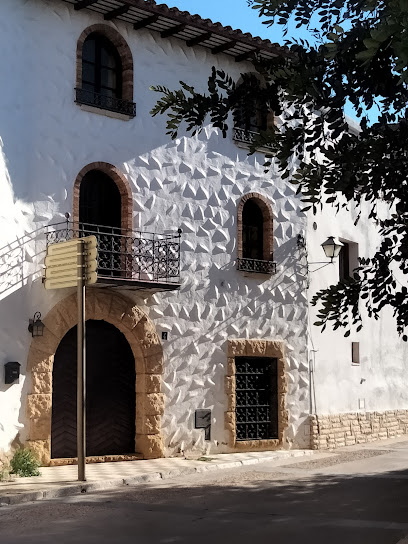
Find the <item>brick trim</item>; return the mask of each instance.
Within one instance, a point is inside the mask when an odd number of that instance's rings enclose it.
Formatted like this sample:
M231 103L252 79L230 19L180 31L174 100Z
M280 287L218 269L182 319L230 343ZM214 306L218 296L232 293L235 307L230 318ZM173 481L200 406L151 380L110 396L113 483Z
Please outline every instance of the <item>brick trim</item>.
M74 183L73 194L73 223L79 223L79 209L80 187L83 177L92 170L98 170L109 176L116 184L119 190L121 198L121 228L125 231L131 231L133 227L133 201L131 188L128 181L120 170L111 164L103 162L94 162L84 167L78 174Z
M243 221L242 216L245 203L249 200L253 200L257 204L261 211L263 216L263 260L268 261L273 261L273 211L269 200L264 196L258 193L248 193L242 197L238 206L237 215L237 227L238 231L237 236L237 242L238 258L243 258L243 235L242 231L243 227Z
M94 24L85 29L80 36L77 43L76 60L76 88L82 88L82 55L83 45L87 37L92 33L98 33L108 38L116 48L121 59L122 65L122 99L130 101L133 101L133 57L130 49L124 38L115 29L110 26L102 24Z

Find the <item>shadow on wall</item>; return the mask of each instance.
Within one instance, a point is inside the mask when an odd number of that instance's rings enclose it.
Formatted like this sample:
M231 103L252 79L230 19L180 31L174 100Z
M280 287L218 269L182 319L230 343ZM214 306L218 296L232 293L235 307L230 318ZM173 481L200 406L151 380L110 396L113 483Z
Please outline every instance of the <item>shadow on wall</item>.
M45 256L46 243L45 238L45 226L41 228L17 239L0 249L0 273L1 277L0 290L0 300L2 300L19 288L23 287L42 275L42 262Z

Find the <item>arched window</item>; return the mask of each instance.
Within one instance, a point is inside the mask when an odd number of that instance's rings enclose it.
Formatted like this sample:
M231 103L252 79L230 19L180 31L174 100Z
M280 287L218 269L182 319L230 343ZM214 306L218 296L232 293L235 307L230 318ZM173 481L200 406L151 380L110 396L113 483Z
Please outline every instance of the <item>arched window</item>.
M117 168L107 163L95 162L85 167L78 175L74 184L73 223L74 232L81 236L96 235L98 242L98 277L108 277L131 276L132 268L129 256L132 250L133 236L131 231L132 225L133 200L129 183Z
M96 33L92 33L86 39L83 46L82 59L82 89L110 97L122 99L122 65L120 57L114 45L103 35Z
M268 200L262 195L255 193L250 193L242 198L238 208L238 216L237 220L238 232L238 253L237 268L242 271L267 274L271 274L275 272L276 266L273 260L273 220L272 209Z
M275 124L275 116L272 109L279 105L271 99L271 87L266 88L264 84L257 74L249 73L241 76L236 88L236 93L237 105L234 111L234 140L246 144L252 144L256 139L260 133L269 129Z
M89 27L81 34L77 44L76 102L82 106L88 106L122 114L128 118L134 117L136 113L136 107L133 101L133 60L131 51L125 40L115 29L106 25L97 24Z

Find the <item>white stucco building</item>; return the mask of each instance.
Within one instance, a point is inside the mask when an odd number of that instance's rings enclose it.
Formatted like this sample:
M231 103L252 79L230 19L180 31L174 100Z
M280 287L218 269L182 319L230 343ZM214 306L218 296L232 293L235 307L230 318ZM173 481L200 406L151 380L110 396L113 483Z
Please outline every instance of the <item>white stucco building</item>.
M262 152L248 157L241 132L230 131L226 139L208 124L199 136L182 135L172 142L165 133L165 118L149 115L157 97L148 87L160 84L177 89L180 79L204 90L212 65L221 68L237 79L252 68L247 58L255 49L266 57L280 53L276 45L144 0L1 0L0 12L1 73L0 158L0 264L2 275L0 291L0 451L7 452L20 443L34 448L44 464L68 462L75 454L75 363L76 288L45 290L42 279L46 244L85 234L96 234L100 244L98 282L87 289L88 349L88 454L97 458L139 454L147 458L195 453L282 448L322 448L406 433L408 396L405 384L405 347L396 334L394 322L386 312L378 322L366 321L364 329L344 339L342 331L322 333L312 325L316 311L308 302L316 291L339 280L338 262L317 271L312 263L324 260L320 245L330 234L349 244L349 268L358 256L370 255L379 241L373 225L363 219L356 228L350 213L335 214L329 209L317 216L306 216L291 184L278 177L276 169L264 174ZM8 384L2 367L10 361L20 363L20 378ZM42 336L32 337L26 327L37 311L45 327ZM196 428L196 410L206 410L210 429ZM307 247L297 243L301 234Z

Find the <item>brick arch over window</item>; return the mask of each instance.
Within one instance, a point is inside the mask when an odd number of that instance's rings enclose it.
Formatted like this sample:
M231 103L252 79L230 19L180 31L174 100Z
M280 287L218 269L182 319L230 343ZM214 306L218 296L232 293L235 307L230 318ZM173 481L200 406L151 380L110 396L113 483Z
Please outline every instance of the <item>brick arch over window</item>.
M122 66L122 99L130 101L133 101L133 59L131 51L125 39L113 28L107 25L101 24L95 24L85 29L82 33L78 40L76 57L77 61L76 66L76 88L82 88L82 55L84 42L89 35L93 33L97 33L106 37L116 48L121 60Z
M73 219L74 223L79 223L80 188L82 180L87 173L93 170L100 171L110 177L116 184L119 190L121 198L121 228L124 230L131 231L133 226L133 201L131 188L129 183L121 171L109 163L101 162L95 162L88 165L82 169L75 180L73 192Z
M249 193L241 198L238 208L237 218L238 238L238 258L243 259L243 212L245 203L251 200L256 204L262 213L263 223L263 261L273 261L273 213L271 205L268 199L264 196L258 193Z

